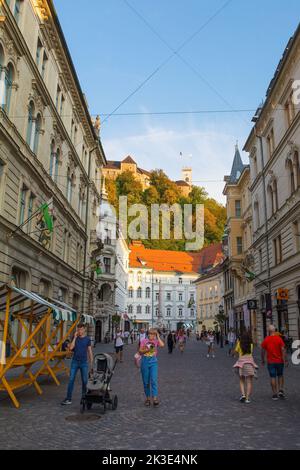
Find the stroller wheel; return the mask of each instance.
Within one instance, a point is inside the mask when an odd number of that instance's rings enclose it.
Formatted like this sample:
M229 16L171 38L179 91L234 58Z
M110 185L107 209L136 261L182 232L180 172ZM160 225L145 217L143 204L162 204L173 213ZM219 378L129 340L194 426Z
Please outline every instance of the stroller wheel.
M118 406L118 399L117 395L114 395L112 399L112 410L116 410Z
M86 399L82 398L80 404L80 412L83 413L84 413L86 405L85 400Z

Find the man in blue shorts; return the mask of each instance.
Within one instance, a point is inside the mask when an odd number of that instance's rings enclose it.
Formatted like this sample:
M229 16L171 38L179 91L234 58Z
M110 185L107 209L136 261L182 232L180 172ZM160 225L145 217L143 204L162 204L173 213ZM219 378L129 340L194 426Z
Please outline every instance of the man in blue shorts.
M269 336L265 338L261 345L262 350L261 353L262 365L266 364L265 363L265 354L267 354L267 360L268 368L271 379L271 385L273 393L272 400L285 399L284 388L284 379L283 374L285 362L287 364L286 357L285 345L281 337L276 334L276 330L274 325L269 325Z

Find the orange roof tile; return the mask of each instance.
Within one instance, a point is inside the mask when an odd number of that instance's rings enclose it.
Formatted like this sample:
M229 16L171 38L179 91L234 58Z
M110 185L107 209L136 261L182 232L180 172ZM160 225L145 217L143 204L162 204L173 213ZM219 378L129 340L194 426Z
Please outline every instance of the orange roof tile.
M199 252L189 252L151 249L147 249L139 242L133 242L129 247L131 251L129 257L129 263L131 268L148 268L153 269L156 271L175 271L185 273L199 273L204 272L220 263L223 258L221 243L214 244L204 248Z

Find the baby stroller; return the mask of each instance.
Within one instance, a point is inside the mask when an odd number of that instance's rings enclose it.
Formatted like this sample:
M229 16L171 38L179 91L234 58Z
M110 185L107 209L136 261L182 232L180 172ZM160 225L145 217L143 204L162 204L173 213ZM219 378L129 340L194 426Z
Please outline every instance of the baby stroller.
M81 413L84 413L85 409L90 410L94 403L102 404L104 414L108 404L112 410L116 410L118 405L118 396L110 394L109 385L116 366L116 361L108 354L101 353L94 356L94 370L90 372L86 394L81 398L80 409Z

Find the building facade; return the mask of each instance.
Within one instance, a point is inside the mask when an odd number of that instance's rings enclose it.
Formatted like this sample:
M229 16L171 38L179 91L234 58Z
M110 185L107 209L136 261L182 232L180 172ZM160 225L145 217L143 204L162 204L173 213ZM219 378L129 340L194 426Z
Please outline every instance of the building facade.
M260 340L267 332L267 326L271 321L279 330L284 329L294 340L300 336L300 317L299 313L300 301L300 165L299 157L300 147L300 119L299 106L294 101L292 83L300 78L300 26L294 35L290 40L267 91L266 99L253 118L254 126L245 145L245 150L249 153L251 174L250 186L253 212L253 242L252 247L255 257L255 287L258 309L257 320Z
M197 331L200 332L204 326L206 330L211 329L215 329L216 323L216 316L220 310L220 306L223 310L224 294L224 276L222 266L221 264L210 270L207 274L202 275L195 281L196 288L197 310Z
M226 298L226 312L228 315L228 328L234 328L238 333L248 328L252 333L253 339L256 343L257 337L257 333L256 310L248 311L248 300L255 300L255 294L253 281L247 279L246 270L251 272L254 268L254 259L251 248L252 242L252 209L250 188L250 167L242 162L237 144L232 167L231 174L224 178L226 184L223 193L226 197L227 224L226 222L227 252L228 261L224 265L224 279Z
M94 241L93 262L94 267L93 274L93 279L96 283L96 287L91 295L96 306L96 311L95 315L96 325L95 338L96 342L102 342L106 334L111 340L117 325L124 329L127 318L126 312L127 302L128 268L129 264L129 250L126 241L118 227L117 219L115 210L108 202L104 178L103 180L101 194L101 201L99 215L99 222L94 234ZM130 325L126 324L127 330Z
M127 310L129 318L139 327L159 326L168 329L175 330L182 325L192 328L196 327L197 318L196 301L196 287L194 283L199 276L200 271L211 268L220 261L221 248L220 244L205 248L199 253L194 253L147 249L139 242L135 242L130 247L130 255L128 285L128 299Z
M97 221L97 207L100 202L99 170L106 161L99 137L91 121L86 101L81 89L52 1L24 1L12 0L1 2L0 21L0 225L0 282L15 285L65 302L84 313L89 313L89 294L93 283L87 275L91 249L90 240L91 230L95 228ZM53 233L42 224L40 208L44 203L53 213Z
M129 171L134 175L135 179L141 183L143 190L147 189L150 185L150 181L151 173L145 170L138 167L136 162L132 158L131 156L127 156L124 160L120 161L112 161L108 160L105 166L102 171L105 178L114 180L121 174L127 171Z

